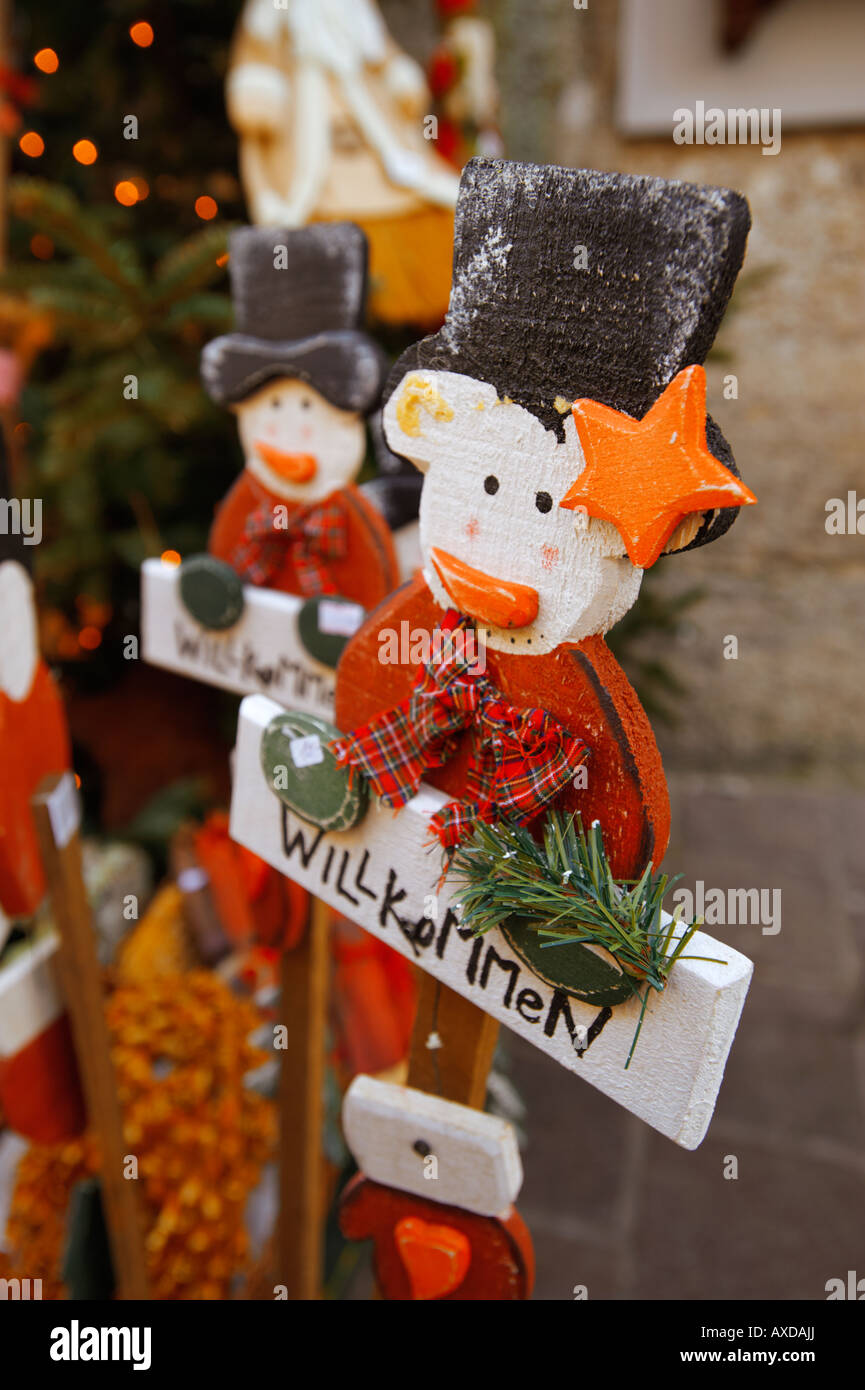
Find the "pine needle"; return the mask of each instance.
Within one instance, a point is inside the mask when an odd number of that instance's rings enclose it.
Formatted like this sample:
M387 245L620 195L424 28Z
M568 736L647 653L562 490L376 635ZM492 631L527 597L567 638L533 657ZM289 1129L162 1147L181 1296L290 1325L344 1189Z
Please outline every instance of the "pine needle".
M578 813L569 817L553 810L548 816L540 844L526 827L508 823L478 824L470 840L455 853L449 871L459 882L463 921L478 936L517 915L541 938L541 947L596 945L608 951L631 982L633 995L643 1000L626 1067L630 1064L643 1023L650 989L662 992L678 959L711 960L715 958L682 955L703 919L684 924L678 909L665 929L661 919L663 901L671 885L682 876L654 875L650 863L637 880L616 880L611 871L598 821L585 831Z

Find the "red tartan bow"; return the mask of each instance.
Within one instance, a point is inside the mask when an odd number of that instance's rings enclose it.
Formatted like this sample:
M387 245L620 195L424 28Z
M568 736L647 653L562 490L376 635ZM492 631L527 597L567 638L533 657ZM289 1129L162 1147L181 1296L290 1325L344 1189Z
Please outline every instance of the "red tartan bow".
M230 562L240 575L256 585L267 585L282 565L286 549L290 550L301 591L304 596L336 593L337 589L322 559L339 559L345 556L347 549L347 520L341 505L332 500L308 508L293 518L285 529L277 528L275 522L274 503L263 503L248 515L241 540L232 555Z
M573 780L575 768L585 761L591 751L582 739L567 732L550 714L539 708L520 710L508 704L484 676L471 669L463 637L472 621L450 611L441 627L450 634L449 653L436 665L421 665L411 696L331 745L339 763L362 770L380 799L390 807L402 806L416 794L424 772L447 763L456 750L461 732L471 728L473 740L466 784L470 799L451 802L433 816L430 823L446 849L457 845L471 830L473 822L510 818L521 824L530 820Z

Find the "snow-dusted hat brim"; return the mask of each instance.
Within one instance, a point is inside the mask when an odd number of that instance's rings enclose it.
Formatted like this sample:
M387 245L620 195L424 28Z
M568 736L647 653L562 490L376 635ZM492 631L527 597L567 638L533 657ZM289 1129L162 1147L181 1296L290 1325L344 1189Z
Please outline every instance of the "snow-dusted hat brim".
M303 381L317 390L332 404L341 409L366 413L376 404L380 396L387 370L386 358L376 344L363 333L349 329L332 331L292 342L281 342L235 333L224 335L208 343L202 352L201 373L205 389L216 403L225 406L241 401L275 378L286 377Z

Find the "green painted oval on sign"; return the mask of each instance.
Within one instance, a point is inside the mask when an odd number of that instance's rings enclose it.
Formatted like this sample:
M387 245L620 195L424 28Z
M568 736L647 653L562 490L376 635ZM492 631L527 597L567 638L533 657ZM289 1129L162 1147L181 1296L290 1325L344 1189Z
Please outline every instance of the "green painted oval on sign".
M327 744L340 736L339 730L324 720L303 712L287 711L274 716L262 734L260 749L260 763L268 785L277 797L298 817L326 831L348 830L360 821L367 810L369 794L367 781L356 769L349 780L349 770L339 767Z
M240 618L244 609L243 583L237 573L226 563L207 553L189 557L181 563L179 575L179 591L181 600L193 618L209 630L223 631L233 626Z
M611 1006L624 1002L636 992L641 983L624 972L610 953L598 947L592 948L583 944L567 944L542 947L543 939L527 918L512 916L501 922L501 930L512 949L538 977L551 987L563 989L570 995L592 1005Z
M298 614L298 633L305 650L318 661L331 668L335 668L346 644L363 622L366 615L361 605L337 596L316 596L304 602Z

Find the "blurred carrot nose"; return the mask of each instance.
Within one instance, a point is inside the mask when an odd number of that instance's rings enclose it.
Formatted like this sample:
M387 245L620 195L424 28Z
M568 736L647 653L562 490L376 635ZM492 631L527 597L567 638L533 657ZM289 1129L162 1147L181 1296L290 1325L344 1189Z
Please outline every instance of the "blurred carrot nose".
M317 472L317 459L312 455L300 453L287 453L263 441L256 441L255 450L264 463L282 478L288 481L301 483L311 480Z

